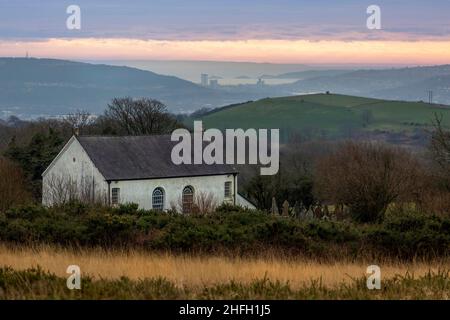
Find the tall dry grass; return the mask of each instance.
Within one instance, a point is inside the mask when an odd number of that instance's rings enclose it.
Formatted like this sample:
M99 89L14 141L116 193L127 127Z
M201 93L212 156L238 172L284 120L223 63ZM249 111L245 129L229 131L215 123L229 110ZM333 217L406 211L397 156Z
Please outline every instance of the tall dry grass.
M138 251L91 249L72 249L47 246L27 247L13 247L0 244L0 267L9 266L17 270L22 270L38 266L59 276L66 277L66 270L68 265L76 265L80 266L82 273L90 275L94 278L115 279L125 276L135 280L139 279L159 277L167 278L178 286L199 287L209 286L234 280L244 284L256 279L267 278L273 281L279 280L283 282L288 281L293 289L320 278L324 286L332 286L345 282L352 283L352 279L364 277L368 265L375 264L381 266L382 278L386 279L409 272L415 276L421 276L430 271L436 271L450 268L450 261L446 260L427 262L418 261L407 263L403 263L392 261L361 261L357 262L343 261L338 261L331 263L325 263L313 260L293 259L276 257L252 258L232 258L220 256L199 256L153 253Z

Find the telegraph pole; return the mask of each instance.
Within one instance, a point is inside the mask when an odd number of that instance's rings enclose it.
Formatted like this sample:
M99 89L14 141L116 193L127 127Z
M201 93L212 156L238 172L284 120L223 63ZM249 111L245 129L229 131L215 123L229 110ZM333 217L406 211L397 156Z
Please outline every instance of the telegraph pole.
M433 103L433 92L432 90L428 90L428 103L431 104Z

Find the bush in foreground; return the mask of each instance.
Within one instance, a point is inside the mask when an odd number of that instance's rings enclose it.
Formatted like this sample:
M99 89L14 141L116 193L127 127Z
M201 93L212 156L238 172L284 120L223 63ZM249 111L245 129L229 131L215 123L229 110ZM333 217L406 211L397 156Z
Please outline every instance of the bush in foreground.
M255 211L241 211L236 208L222 208L213 214L201 216L189 216L151 211L140 210L132 206L113 208L72 205L59 208L46 208L39 206L18 207L0 215L0 241L31 244L42 243L69 245L115 247L136 247L152 250L183 252L209 252L240 254L244 255L255 254L259 255L271 250L282 254L312 256L318 258L355 257L379 255L389 257L399 257L403 259L446 257L450 251L450 218L438 216L430 216L414 212L400 213L392 212L381 224L356 224L349 221L301 220L296 218L275 216Z

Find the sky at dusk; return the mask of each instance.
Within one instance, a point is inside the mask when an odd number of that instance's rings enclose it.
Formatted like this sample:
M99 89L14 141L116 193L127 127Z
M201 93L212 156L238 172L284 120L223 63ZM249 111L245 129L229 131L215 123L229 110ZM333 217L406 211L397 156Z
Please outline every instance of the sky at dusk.
M140 59L245 61L289 63L386 63L435 64L450 63L450 0L421 1L417 0L401 1L397 0L369 1L364 0L314 1L292 0L225 0L166 0L162 1L72 0L11 1L0 0L0 56L22 56L28 51L32 56L75 59ZM81 9L81 30L67 30L66 25L66 7L76 3ZM366 28L367 7L373 4L380 6L382 30L370 30Z

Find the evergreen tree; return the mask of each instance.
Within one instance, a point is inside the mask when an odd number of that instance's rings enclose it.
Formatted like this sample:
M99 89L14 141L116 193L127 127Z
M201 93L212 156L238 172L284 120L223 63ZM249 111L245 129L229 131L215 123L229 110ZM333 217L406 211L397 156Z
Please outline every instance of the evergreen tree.
M19 165L25 174L28 182L30 186L30 190L36 199L40 199L41 195L41 190L42 174L59 152L64 142L60 135L56 131L49 127L48 133L36 133L32 138L29 144L20 147L16 142L16 138L13 137L5 153L5 156L14 161Z

